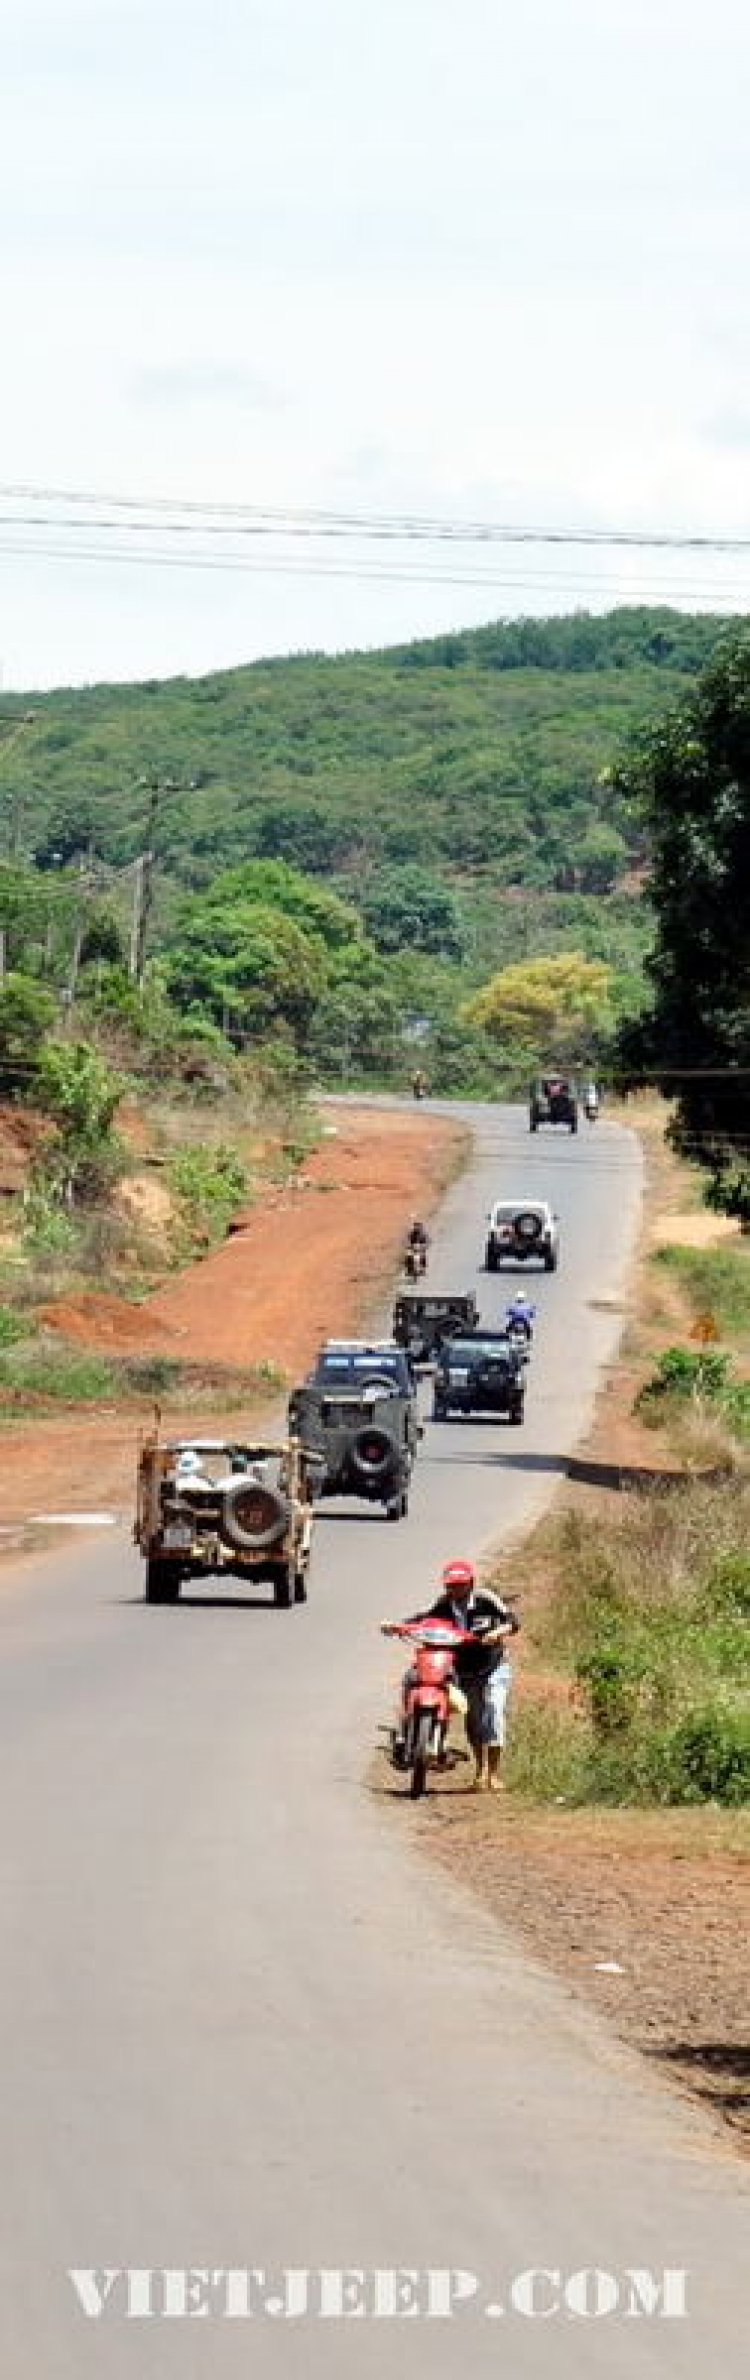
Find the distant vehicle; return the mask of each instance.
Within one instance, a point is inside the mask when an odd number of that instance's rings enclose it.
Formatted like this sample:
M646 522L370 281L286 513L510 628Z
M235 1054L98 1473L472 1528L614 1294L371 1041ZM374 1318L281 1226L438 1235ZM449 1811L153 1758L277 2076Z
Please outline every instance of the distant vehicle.
M530 1131L535 1132L541 1124L566 1125L573 1134L578 1130L578 1110L576 1084L568 1078L558 1074L549 1074L538 1077L531 1087L529 1109Z
M547 1202L535 1199L498 1201L489 1212L485 1257L487 1271L496 1271L505 1260L524 1263L534 1259L542 1263L545 1270L552 1272L557 1269L559 1253L558 1218Z
M525 1357L511 1344L507 1332L490 1332L480 1328L473 1334L445 1340L438 1354L434 1377L433 1420L446 1420L452 1411L468 1414L475 1412L505 1416L511 1423L520 1424L524 1417L525 1379Z
M161 1443L157 1430L141 1449L138 1462L135 1540L145 1558L145 1599L152 1603L175 1603L185 1579L236 1576L245 1582L268 1581L279 1609L305 1602L312 1532L314 1459L295 1437L275 1443L198 1439Z
M591 1081L586 1084L583 1097L583 1106L586 1119L591 1123L596 1120L600 1105L600 1098L598 1088L595 1082Z
M397 1297L393 1310L393 1338L406 1352L413 1365L428 1364L435 1356L444 1338L457 1330L473 1330L480 1318L475 1294L437 1294L405 1292Z

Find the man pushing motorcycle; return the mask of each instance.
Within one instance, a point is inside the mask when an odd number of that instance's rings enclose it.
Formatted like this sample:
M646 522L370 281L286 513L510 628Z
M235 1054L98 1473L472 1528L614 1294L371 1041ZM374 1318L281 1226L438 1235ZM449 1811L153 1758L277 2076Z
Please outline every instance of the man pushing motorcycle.
M451 1560L443 1570L440 1595L427 1609L413 1615L408 1622L383 1622L382 1634L397 1635L403 1627L418 1626L420 1621L445 1621L461 1631L453 1662L456 1681L466 1701L466 1732L475 1759L475 1789L500 1790L499 1766L506 1736L507 1707L512 1674L507 1648L510 1640L518 1631L519 1621L508 1605L488 1588L478 1586L474 1566L466 1560Z

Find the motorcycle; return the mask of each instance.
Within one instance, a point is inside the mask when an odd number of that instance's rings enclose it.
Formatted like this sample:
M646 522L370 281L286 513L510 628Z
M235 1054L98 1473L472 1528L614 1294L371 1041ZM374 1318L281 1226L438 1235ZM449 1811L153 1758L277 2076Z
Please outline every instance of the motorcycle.
M413 1096L415 1100L421 1100L426 1097L428 1088L426 1080L423 1074L419 1073L414 1076L412 1084Z
M533 1307L524 1312L514 1310L512 1305L507 1308L504 1328L511 1343L519 1351L527 1357L531 1348L536 1311Z
M404 1258L404 1269L408 1279L417 1280L425 1274L427 1267L427 1244L422 1241L408 1242Z
M587 1122L592 1123L596 1120L599 1110L599 1099L597 1091L593 1088L585 1093L583 1104L584 1112Z
M382 1633L400 1638L412 1648L414 1659L403 1680L400 1725L390 1730L390 1754L394 1767L410 1775L410 1797L419 1799L427 1790L428 1772L431 1766L446 1767L467 1756L462 1752L449 1753L447 1743L451 1709L458 1707L453 1672L456 1649L472 1640L472 1634L448 1620L427 1618L387 1627Z

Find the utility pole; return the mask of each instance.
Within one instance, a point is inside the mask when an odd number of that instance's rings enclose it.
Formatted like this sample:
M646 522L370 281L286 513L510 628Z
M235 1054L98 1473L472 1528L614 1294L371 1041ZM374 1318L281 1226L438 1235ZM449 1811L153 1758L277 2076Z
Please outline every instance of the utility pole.
M173 782L167 779L163 785L155 778L151 782L146 827L146 840L145 847L135 862L129 969L131 979L140 989L143 981L147 924L152 904L155 855L153 847L161 792L175 790Z

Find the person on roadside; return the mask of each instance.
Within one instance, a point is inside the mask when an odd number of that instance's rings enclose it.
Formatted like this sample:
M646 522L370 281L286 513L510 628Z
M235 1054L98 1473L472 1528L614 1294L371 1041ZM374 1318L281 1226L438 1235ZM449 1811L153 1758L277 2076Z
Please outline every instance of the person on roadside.
M520 1625L511 1608L488 1587L478 1586L472 1562L454 1558L443 1569L440 1595L427 1609L411 1615L411 1623L427 1619L443 1619L466 1631L471 1641L457 1646L454 1666L457 1683L466 1701L466 1733L475 1761L474 1789L501 1790L500 1765L506 1740L508 1703L513 1674L507 1648ZM381 1631L387 1636L403 1623L383 1622Z

